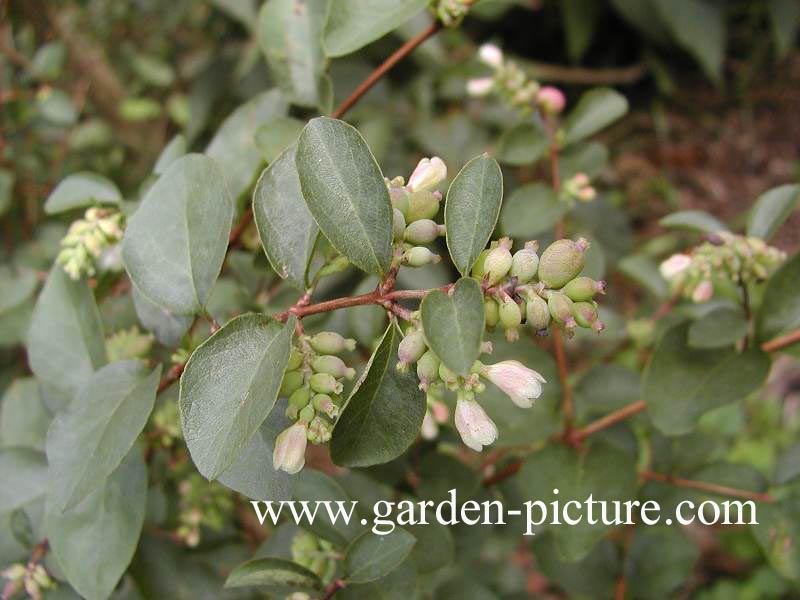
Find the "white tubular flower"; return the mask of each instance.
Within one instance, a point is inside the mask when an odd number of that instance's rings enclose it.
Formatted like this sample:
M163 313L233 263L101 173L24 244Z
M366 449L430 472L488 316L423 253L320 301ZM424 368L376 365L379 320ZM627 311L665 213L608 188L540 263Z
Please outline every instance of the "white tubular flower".
M465 445L479 453L484 446L492 444L498 438L498 431L496 425L488 416L480 405L474 400L462 396L458 398L455 414L455 425Z
M427 410L421 428L421 435L423 439L428 440L436 439L439 431L439 427L430 410Z
M692 294L692 298L694 302L699 303L705 302L711 299L712 295L713 297L714 289L713 285L710 281L706 280L699 283Z
M488 43L482 45L479 49L479 57L482 62L496 69L501 67L503 60L503 52L499 47L493 44Z
M409 191L429 190L434 188L447 178L447 168L444 162L441 158L435 156L431 158L424 158L420 161L410 177L406 186Z
M691 257L689 255L681 253L677 253L662 262L659 268L661 274L665 279L670 280L674 278L686 270L691 265L692 261Z
M467 82L467 92L469 96L476 97L483 97L489 94L494 86L494 79L490 77L471 79Z
M539 373L514 360L507 360L485 367L482 374L509 396L516 405L522 408L529 408L533 405L533 401L541 395L542 389L541 383L547 383L543 376Z
M305 463L305 454L307 443L307 438L308 424L302 420L289 427L279 434L276 440L273 456L273 465L276 470L282 470L290 474L296 474L302 469Z

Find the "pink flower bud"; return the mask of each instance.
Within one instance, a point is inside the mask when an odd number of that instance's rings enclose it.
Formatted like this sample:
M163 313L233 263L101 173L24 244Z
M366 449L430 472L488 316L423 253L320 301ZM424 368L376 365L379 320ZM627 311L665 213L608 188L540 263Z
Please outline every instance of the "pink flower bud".
M305 463L305 452L307 444L307 439L308 423L299 420L297 423L289 427L279 434L276 440L273 455L273 465L276 470L282 470L290 474L296 474L302 469Z
M713 285L710 281L706 280L700 283L695 289L692 295L693 302L700 303L710 300L713 295L714 291Z
M423 158L418 164L414 171L411 175L406 186L409 191L426 190L431 190L437 186L447 178L447 168L443 160L437 156L431 158Z
M424 417L421 429L421 435L423 439L428 440L437 439L439 428L430 411L427 411Z
M494 86L494 79L490 77L472 79L467 82L467 92L469 96L476 97L483 97L489 94Z
M661 274L665 279L670 280L674 278L687 269L691 265L692 261L691 256L681 253L674 254L664 261L661 264L659 268Z
M482 45L479 49L479 57L482 62L496 69L502 66L503 58L503 52L499 47L493 44L488 43Z
M460 396L457 401L455 416L455 425L465 445L479 453L484 446L492 444L498 438L498 431L495 424L476 401Z
M542 375L519 362L514 360L509 360L487 366L482 374L509 396L516 405L522 408L528 408L533 405L533 401L541 395L542 389L541 384L547 382Z
M566 105L566 100L564 94L557 88L550 86L543 86L538 92L536 98L540 107L545 113L552 114L557 114L562 112Z

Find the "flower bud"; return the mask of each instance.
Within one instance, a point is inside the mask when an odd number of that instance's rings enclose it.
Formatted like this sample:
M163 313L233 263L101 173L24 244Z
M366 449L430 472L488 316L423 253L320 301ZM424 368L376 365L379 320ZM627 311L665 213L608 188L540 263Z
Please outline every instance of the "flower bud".
M597 281L585 276L581 276L569 281L562 290L569 298L575 302L587 301L592 299L598 293L605 294L607 286L605 281Z
M335 404L330 396L326 394L316 394L312 399L312 404L315 410L325 414L332 419L337 417L339 413L339 407Z
M409 224L421 219L433 219L439 211L440 200L441 196L425 189L412 193L408 198L408 208L406 214L406 223Z
M513 258L510 252L511 243L508 238L502 238L497 247L491 250L485 259L483 267L485 275L488 275L488 281L489 285L495 285L508 274L513 262Z
M353 351L357 345L355 339L347 339L335 332L329 331L321 332L313 336L310 340L310 344L314 350L322 354L338 354L346 350Z
M430 410L427 410L424 417L420 432L423 439L428 440L435 440L438 436L439 428L437 422L433 417Z
M406 226L405 218L402 212L398 208L393 208L393 237L394 241L402 241L403 239Z
M588 242L582 237L576 241L565 239L558 240L546 248L541 257L538 272L539 278L548 288L558 289L579 275L585 264L585 252L589 246Z
M404 263L411 267L420 267L440 262L442 257L432 252L425 246L414 246L405 252L403 256Z
M484 303L485 325L490 328L494 328L497 324L499 320L499 305L493 298L485 298Z
M499 307L499 316L501 324L506 331L506 337L509 342L515 341L518 337L518 329L522 321L522 314L519 305L506 294Z
M547 301L536 295L531 295L526 305L526 321L536 331L542 330L547 328L550 322L551 317Z
M312 362L312 369L317 373L327 373L338 378L343 377L351 381L355 375L355 369L347 367L344 361L337 356L327 355L322 355L316 357Z
M406 186L410 192L415 192L421 190L432 190L447 178L447 168L443 160L437 156L430 158L424 158L420 161L410 177Z
M492 90L495 84L494 78L490 77L483 77L481 78L476 78L468 80L466 89L469 96L477 98L487 96Z
M539 264L539 258L534 247L533 243L529 242L524 248L513 254L510 272L511 277L517 277L519 284L525 284L532 280L537 273Z
M481 45L478 52L480 60L489 66L496 69L502 66L503 60L503 52L499 47L493 44L487 43L482 45Z
M397 365L398 370L403 371L407 370L410 364L419 361L428 348L425 341L423 332L419 328L408 333L400 342L398 348L398 357L399 361Z
M546 382L543 376L539 373L514 360L508 360L484 367L481 374L488 379L509 396L516 405L522 408L531 408L534 400L540 397L542 390L541 384Z
M4 578L10 581L16 581L21 579L25 577L26 573L26 569L24 565L18 563L10 566L3 570L0 570L0 577Z
M681 253L677 253L662 262L659 268L661 274L665 279L670 280L678 276L691 266L692 262L692 259L689 255Z
M429 219L420 219L410 224L404 231L403 238L406 242L417 245L431 243L444 233L444 227Z
M498 431L496 426L478 403L462 394L459 394L454 418L456 427L465 445L479 453L484 446L492 444L498 438Z
M422 391L427 391L428 387L438 378L438 373L440 365L440 361L432 350L427 350L420 358L417 362L416 370L418 378L420 382L419 387Z
M305 463L305 452L307 444L307 438L308 422L299 421L281 432L276 439L273 455L273 467L277 470L282 470L290 474L296 474L302 469Z
M310 380L311 389L320 394L336 394L341 393L343 386L334 376L326 373L315 373Z
M591 186L584 186L577 192L576 196L580 201L587 202L594 200L596 197L597 193L595 188Z
M284 374L279 393L280 397L288 397L303 384L304 378L301 372L295 370L293 371L288 371Z
M536 98L538 104L542 111L548 114L558 114L562 112L566 105L566 99L562 91L552 86L544 86L538 90Z
M708 280L704 280L699 283L692 294L692 300L697 303L701 303L710 300L714 292L714 288L712 282Z
M573 328L577 325L572 311L573 303L568 297L561 293L550 293L548 300L548 308L553 320L569 329Z

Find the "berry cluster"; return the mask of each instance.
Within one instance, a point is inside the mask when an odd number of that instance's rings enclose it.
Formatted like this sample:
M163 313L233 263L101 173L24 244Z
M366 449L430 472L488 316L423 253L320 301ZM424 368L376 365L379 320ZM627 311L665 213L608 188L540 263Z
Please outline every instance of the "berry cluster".
M64 270L72 279L76 280L82 277L95 275L98 269L106 269L114 267L120 262L118 256L114 256L114 252L119 248L118 243L123 237L124 215L120 212L111 209L89 208L82 219L76 220L71 225L66 236L61 241L62 249L57 258L57 263L63 266Z
M661 273L675 291L698 303L708 301L714 294L715 283L745 284L763 282L782 264L786 257L784 252L768 245L761 238L748 237L727 232L719 232L708 236L706 241L692 250L689 254L683 253L674 254L660 265Z
M508 342L518 339L520 327L525 323L540 335L545 335L552 321L570 337L576 327L591 328L599 333L605 325L598 319L597 304L593 299L595 295L605 293L606 283L579 275L585 266L585 253L590 244L583 237L575 241L568 239L558 240L547 247L540 258L537 253L538 245L536 241L527 242L524 247L511 255L512 241L508 238L502 238L481 253L470 274L483 283L485 290L484 306L487 326L492 329L499 324L504 329Z
M217 483L208 481L197 472L193 471L188 473L178 486L179 500L178 528L175 534L190 547L196 547L201 539L200 531L201 527L206 527L219 532L229 520L234 508L234 501L232 493L228 489Z
M356 343L354 339L346 339L336 332L326 331L310 336L304 335L299 337L290 355L280 390L280 396L288 398L287 416L296 422L277 436L273 457L274 467L292 474L299 472L305 464L305 451L308 440L317 445L329 441L342 401L343 379L352 380L356 370L347 366L343 360L336 355L355 349Z

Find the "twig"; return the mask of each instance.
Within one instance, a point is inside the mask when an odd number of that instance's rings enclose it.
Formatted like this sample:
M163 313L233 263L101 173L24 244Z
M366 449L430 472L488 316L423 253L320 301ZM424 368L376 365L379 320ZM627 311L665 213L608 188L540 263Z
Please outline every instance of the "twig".
M800 328L774 338L762 344L761 349L765 352L774 352L800 342Z
M482 483L483 487L490 487L499 483L509 478L518 473L522 465L523 460L517 460L508 464L494 474L484 479Z
M337 579L328 585L324 591L323 595L320 598L320 600L329 600L341 589L345 587L345 583L342 579Z
M253 219L253 211L251 206L248 206L232 229L229 236L229 249L237 247L241 245L241 237L248 226Z
M711 483L707 482L687 479L666 474L663 474L650 471L644 471L639 473L639 477L645 480L655 481L681 487L749 500L771 503L775 502L774 497L767 493L749 491Z
M173 383L179 379L183 372L185 367L185 363L180 363L173 366L161 380L157 389L157 393L161 393Z
M592 69L576 67L570 67L538 62L530 61L522 64L529 69L534 78L556 83L586 85L617 85L632 84L640 80L647 72L646 64L638 63L628 67L601 69Z
M639 400L623 407L589 424L582 428L573 430L565 437L565 441L571 445L577 446L587 437L611 426L629 417L645 410L647 406L643 400Z
M400 61L442 28L441 24L438 20L433 23L424 31L407 42L391 55L378 67L353 91L351 95L340 104L333 112L331 116L334 118L340 118L348 111L391 69Z

